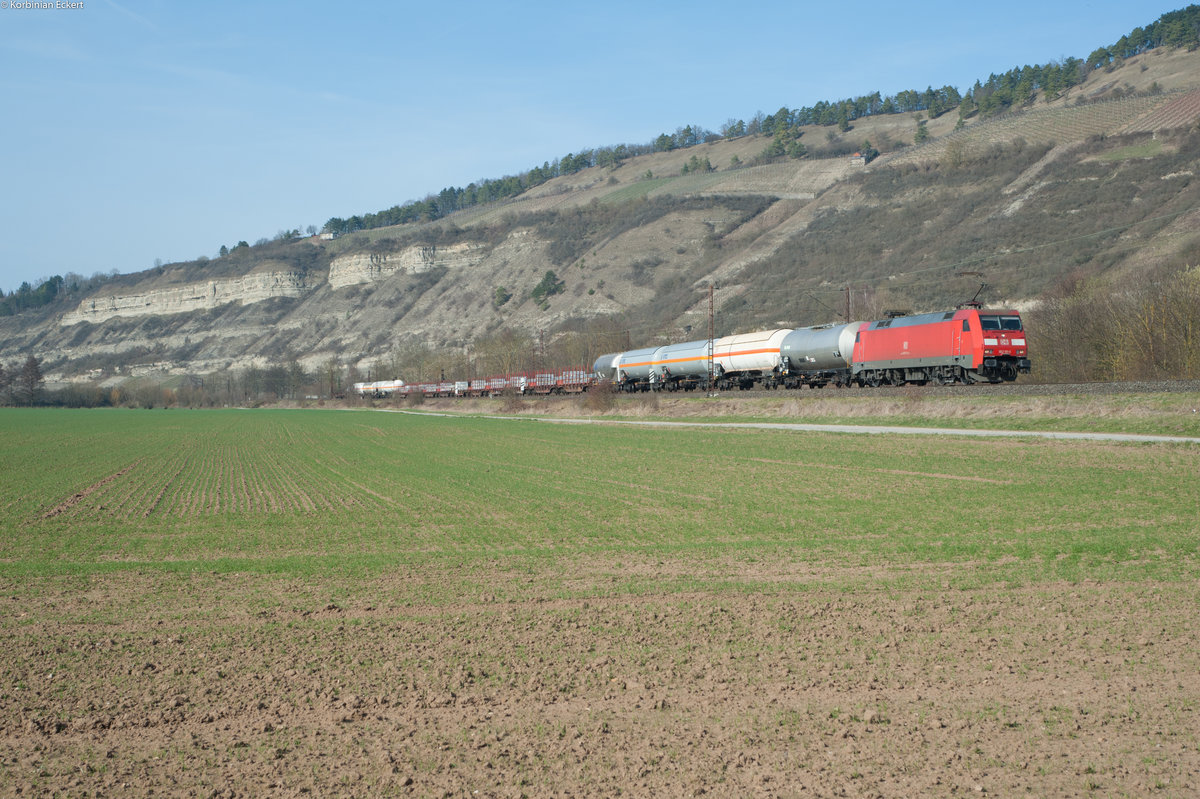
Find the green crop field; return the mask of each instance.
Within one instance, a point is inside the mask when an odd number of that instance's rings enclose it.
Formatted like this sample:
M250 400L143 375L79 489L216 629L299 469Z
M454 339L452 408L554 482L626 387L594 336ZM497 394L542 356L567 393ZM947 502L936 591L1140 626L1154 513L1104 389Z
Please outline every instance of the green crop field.
M972 563L971 578L1033 580L1129 572L1175 577L1192 569L1200 523L1194 476L1200 472L1199 448L1046 441L862 436L764 431L561 426L526 420L450 418L407 414L316 411L5 411L0 414L0 523L8 531L0 545L0 573L75 573L126 568L331 572L387 569L389 564L504 557L543 559L610 553L783 557L816 563L900 566L912 563Z
M66 411L4 409L0 423L0 795L630 796L695 795L1196 795L1200 761L1200 655L1197 638L1200 447L1194 445L556 424L541 421L336 410ZM1018 407L963 404L964 415L1056 413L1059 406ZM858 413L901 421L878 402ZM1154 424L1190 424L1190 410ZM932 408L904 401L917 419Z

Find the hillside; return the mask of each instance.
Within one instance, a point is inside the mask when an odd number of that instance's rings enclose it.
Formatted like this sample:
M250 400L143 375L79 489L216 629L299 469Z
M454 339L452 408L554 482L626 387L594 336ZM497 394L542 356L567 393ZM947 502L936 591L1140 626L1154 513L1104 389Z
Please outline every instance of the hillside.
M1194 179L1200 157L1200 52L1157 50L1126 60L1116 69L1099 71L1054 101L957 129L953 111L926 121L927 142L912 146L918 123L913 113L864 118L847 131L813 126L802 130L809 157L757 163L769 139L754 135L631 158L614 167L594 167L551 180L507 202L477 207L435 222L362 231L327 242L314 238L243 248L211 261L169 265L108 281L84 296L66 295L45 308L0 319L0 362L9 363L35 352L52 380L136 374L205 374L298 360L305 368L444 369L457 358L472 358L478 369L541 358L586 361L616 341L679 338L707 327L707 286L717 285L717 334L770 325L813 325L841 316L849 299L854 318L869 318L888 308L930 309L955 305L980 292L986 302L1028 307L1071 275L1105 275L1116 281L1177 263L1200 263L1200 184ZM868 142L882 154L865 167L842 155ZM550 271L562 291L533 295Z

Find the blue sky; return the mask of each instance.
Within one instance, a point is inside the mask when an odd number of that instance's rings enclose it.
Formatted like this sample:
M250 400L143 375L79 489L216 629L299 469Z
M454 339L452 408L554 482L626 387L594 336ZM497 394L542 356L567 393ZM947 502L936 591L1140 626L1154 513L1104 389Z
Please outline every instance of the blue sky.
M962 90L995 71L1087 54L1186 2L1067 0L989 4L953 2L898 3L716 2L667 3L473 2L183 2L179 0L86 0L75 9L15 9L11 0L0 9L0 290L56 274L139 271L155 264L215 255L220 248L349 215L374 211L479 179L501 177L584 148L645 141L688 124L716 130L728 119L870 93L953 85Z

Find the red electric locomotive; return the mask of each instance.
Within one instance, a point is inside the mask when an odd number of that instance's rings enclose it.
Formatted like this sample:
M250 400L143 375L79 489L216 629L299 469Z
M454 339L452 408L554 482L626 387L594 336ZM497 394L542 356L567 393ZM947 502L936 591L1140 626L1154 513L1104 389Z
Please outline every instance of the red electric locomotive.
M1023 326L1018 312L968 308L959 310L879 320L862 327L857 334L851 367L852 378L861 386L917 384L967 383L1013 381L1019 373L1028 373L1031 369Z

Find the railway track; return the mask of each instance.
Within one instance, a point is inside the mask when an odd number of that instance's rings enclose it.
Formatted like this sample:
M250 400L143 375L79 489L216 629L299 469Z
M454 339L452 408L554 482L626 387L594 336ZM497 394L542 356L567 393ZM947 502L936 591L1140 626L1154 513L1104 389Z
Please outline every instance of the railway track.
M722 392L721 396L729 398L741 395L760 396L780 393L797 396L838 396L909 396L916 394L1032 396L1141 394L1150 393L1200 393L1200 380L1063 383L1013 383L936 386L883 386L875 388L860 388L853 386L846 388L827 387L822 389L772 390L757 388L741 391L736 390Z

